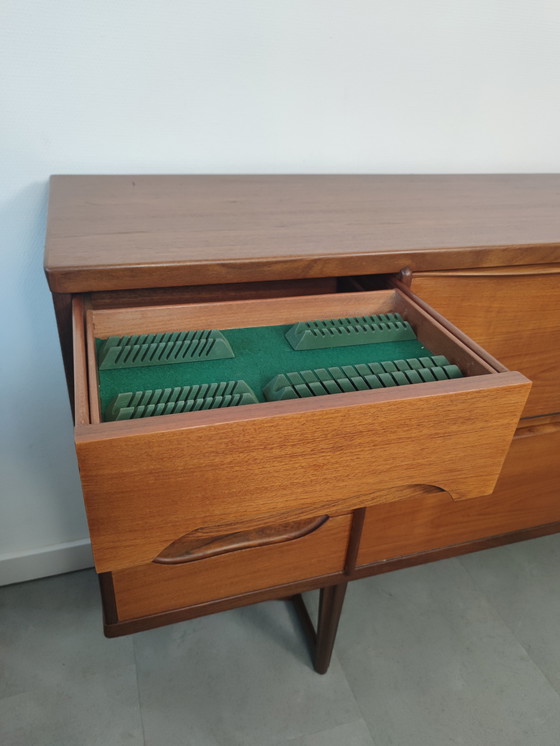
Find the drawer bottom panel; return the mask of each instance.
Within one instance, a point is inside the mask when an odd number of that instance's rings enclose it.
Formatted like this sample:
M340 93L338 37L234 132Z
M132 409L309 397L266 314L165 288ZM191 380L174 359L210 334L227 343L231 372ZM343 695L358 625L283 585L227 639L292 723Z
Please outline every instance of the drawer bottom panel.
M118 622L229 597L248 592L342 571L345 564L352 517L348 514L330 518L320 527L306 536L282 543L241 550L184 564L166 565L152 563L117 571L112 574Z
M560 430L544 426L519 430L512 443L496 488L491 495L470 501L453 502L447 493L425 490L403 501L382 504L367 509L358 557L358 566L444 547L560 521Z

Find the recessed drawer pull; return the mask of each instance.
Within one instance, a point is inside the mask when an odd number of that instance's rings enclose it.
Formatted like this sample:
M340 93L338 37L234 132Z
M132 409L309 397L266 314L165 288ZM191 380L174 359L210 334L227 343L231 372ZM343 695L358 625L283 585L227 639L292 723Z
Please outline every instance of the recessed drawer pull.
M154 416L228 407L257 403L258 401L253 391L244 380L180 387L121 393L114 398L106 409L105 416L106 421L135 419Z
M264 396L269 401L292 399L396 386L463 377L459 367L451 364L443 355L429 357L415 358L378 363L362 364L292 372L275 376L263 389Z
M413 329L398 313L388 313L358 317L318 320L297 323L289 329L285 336L294 350L306 350L330 348L345 346L412 340L417 339Z
M160 564L180 564L224 554L239 550L284 542L303 537L310 534L327 522L329 516L323 515L315 518L292 521L281 524L265 526L249 530L209 536L207 530L201 529L186 534L166 547L152 562Z
M234 357L233 349L220 330L208 330L173 332L127 336L111 336L100 345L98 355L99 369L103 370L125 368L222 359Z

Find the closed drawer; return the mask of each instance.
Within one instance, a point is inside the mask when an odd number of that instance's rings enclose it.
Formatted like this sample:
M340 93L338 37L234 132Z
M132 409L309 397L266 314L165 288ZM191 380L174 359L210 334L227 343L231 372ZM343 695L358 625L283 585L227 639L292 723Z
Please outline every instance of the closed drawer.
M406 484L432 484L447 490L455 499L473 498L493 490L531 384L519 373L509 372L475 345L462 343L451 328L439 323L430 311L397 290L292 298L84 311L82 298L76 298L74 309L76 412L76 446L97 572L114 571L150 563L164 548L187 532L223 524L289 519L295 513L301 518L350 510L374 502L379 491ZM413 327L420 342L436 354L442 354L463 370L464 378L402 386L115 422L101 422L93 339L119 335L187 329L229 329L388 312L399 312Z
M249 592L343 571L345 562L351 523L351 514L328 518L316 528L302 537L258 547L239 550L182 564L163 564L151 563L114 572L112 577L117 617L119 622L225 598Z
M560 423L522 427L514 438L494 492L477 500L458 502L454 501L445 493L430 489L410 488L402 501L378 505L367 509L358 557L358 564L362 565L417 553L560 521Z
M533 385L523 416L528 417L560 412L560 265L535 266L413 273L412 290L511 369L520 371L533 381Z

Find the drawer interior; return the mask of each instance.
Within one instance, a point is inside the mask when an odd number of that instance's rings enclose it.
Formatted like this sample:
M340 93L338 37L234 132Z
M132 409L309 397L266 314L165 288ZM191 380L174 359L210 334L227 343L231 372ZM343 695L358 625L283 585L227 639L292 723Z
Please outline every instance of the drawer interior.
M120 393L147 392L143 398L138 395L134 401L149 402L175 397L196 396L185 391L213 391L209 387L221 382L243 381L254 395L249 401L265 403L264 389L276 376L288 374L289 380L304 382L301 373L317 382L322 371L328 379L344 380L343 384L335 383L327 392L322 385L291 387L291 396L301 398L319 390L328 393L342 384L346 392L378 386L385 387L424 381L414 370L421 367L425 379L431 381L464 375L477 375L495 372L483 359L467 354L449 335L441 334L421 310L396 290L329 296L329 311L346 315L330 324L333 331L323 348L295 349L286 336L300 322L314 322L320 313L328 313L322 297L297 298L291 304L288 299L221 303L216 319L216 304L192 304L168 308L150 307L91 311L88 315L88 342L91 353L90 374L96 385L89 388L96 421L114 420L112 404ZM123 344L124 354L118 353L123 360L129 350L152 350L148 344L138 344L163 339L154 335L181 332L195 333L201 329L202 318L207 329L211 322L219 323L218 334L233 354L229 357L214 359L203 358L170 364L124 365L105 368L100 365L108 336ZM383 338L383 330L392 324L388 319L397 317L413 328L413 334L403 334L401 339ZM349 330L363 332L373 328L380 341L352 344L344 343ZM377 326L365 326L370 318L382 320ZM174 411L170 404L159 408L161 414ZM364 371L382 371L383 375L363 376ZM398 372L396 376L384 374L386 370ZM247 319L247 311L252 311L252 319ZM315 327L326 326L322 320Z
M433 354L416 339L320 349L294 350L286 338L286 334L294 325L286 324L257 327L249 327L223 330L222 334L235 353L235 357L221 359L103 370L99 370L99 384L101 411L105 413L112 399L121 392L130 392L198 385L240 380L246 381L260 403L265 401L263 389L276 375L294 371L332 368L403 359L418 359ZM96 338L96 350L98 354L104 341Z

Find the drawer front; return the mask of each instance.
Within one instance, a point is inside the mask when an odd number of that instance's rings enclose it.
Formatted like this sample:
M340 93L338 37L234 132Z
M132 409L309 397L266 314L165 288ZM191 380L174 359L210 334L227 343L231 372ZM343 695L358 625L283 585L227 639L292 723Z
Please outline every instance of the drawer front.
M184 564L166 565L152 563L114 572L113 583L118 620L122 621L237 595L283 584L343 571L351 526L351 514L330 518L321 526L306 536L277 544L241 550Z
M353 316L397 310L409 318L424 345L446 356L470 374L465 378L381 389L118 422L86 424L95 409L93 374L90 367L90 396L88 401L84 361L76 360L77 411L83 418L76 428L76 446L97 572L113 571L150 563L165 547L187 532L223 524L297 515L301 518L349 510L377 502L380 490L407 484L430 484L448 490L455 500L492 492L528 393L529 383L520 374L496 371L412 301L395 291L362 293L148 309L101 311L106 333L133 333L151 323L153 332L163 322L173 328L221 328L291 322L301 319ZM74 349L84 349L78 338Z
M492 354L510 370L518 370L534 382L523 416L527 417L560 412L560 265L545 266L503 269L458 270L451 272L414 273L412 281L412 290Z
M367 509L357 563L362 565L431 550L555 522L560 520L560 425L544 425L520 429L513 441L495 490L492 494L472 501L454 502L446 493L426 490L409 490L407 499Z

